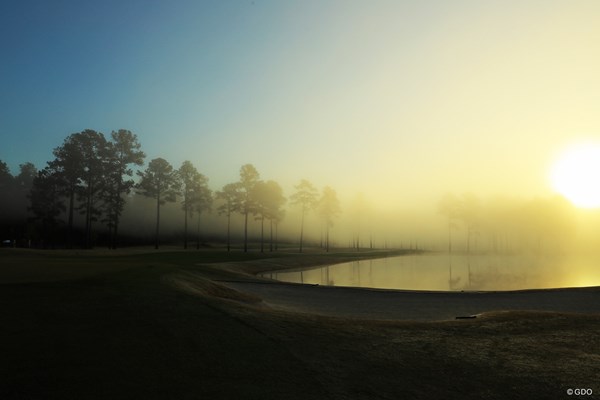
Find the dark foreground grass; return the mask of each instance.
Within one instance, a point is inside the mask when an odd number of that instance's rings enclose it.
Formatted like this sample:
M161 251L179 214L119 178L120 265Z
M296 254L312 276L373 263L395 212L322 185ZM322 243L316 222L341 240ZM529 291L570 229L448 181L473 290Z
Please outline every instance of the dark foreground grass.
M566 394L568 388L592 388L595 397L600 393L600 316L513 312L489 314L475 320L422 323L410 322L387 322L328 318L270 310L261 305L260 300L226 289L212 279L237 277L249 280L248 274L272 267L308 265L351 259L354 254L292 256L288 254L229 253L217 250L116 255L30 252L6 250L0 252L1 369L0 394L1 399L435 399L546 399L574 398ZM256 261L270 255L270 260Z

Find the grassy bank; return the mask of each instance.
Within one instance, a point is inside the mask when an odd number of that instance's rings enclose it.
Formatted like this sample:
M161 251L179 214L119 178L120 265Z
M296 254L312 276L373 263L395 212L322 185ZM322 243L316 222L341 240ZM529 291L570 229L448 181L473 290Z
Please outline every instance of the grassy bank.
M4 249L0 253L0 305L3 329L0 350L3 360L0 399L112 399L117 398L304 399L443 398L448 399L567 398L567 388L592 388L596 396L600 391L597 379L600 373L600 317L596 315L515 312L493 313L474 320L438 322L388 322L331 318L285 312L267 308L260 300L220 286L219 279L255 279L253 274L271 269L295 268L386 255L381 253L302 254L225 252L221 250L144 252L44 252Z

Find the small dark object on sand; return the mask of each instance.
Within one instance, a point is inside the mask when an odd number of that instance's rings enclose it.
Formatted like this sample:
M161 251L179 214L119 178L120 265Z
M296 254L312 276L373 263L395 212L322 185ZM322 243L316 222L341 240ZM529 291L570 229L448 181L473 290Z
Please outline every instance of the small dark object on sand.
M466 316L456 316L455 319L473 319L477 318L477 315L470 315Z

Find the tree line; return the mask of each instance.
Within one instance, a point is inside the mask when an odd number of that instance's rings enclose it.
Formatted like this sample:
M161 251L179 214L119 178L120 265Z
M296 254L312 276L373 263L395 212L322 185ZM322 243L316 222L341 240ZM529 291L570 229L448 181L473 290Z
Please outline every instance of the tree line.
M476 253L481 252L512 253L530 250L539 253L547 251L560 251L567 248L576 231L575 220L573 213L573 206L561 196L545 199L539 198L527 201L514 200L502 198L483 199L472 193L465 193L461 195L446 193L438 203L438 212L446 218L447 251L451 253L455 252Z
M218 214L227 217L226 248L231 250L231 216L237 213L244 217L243 250L248 252L248 223L253 219L260 223L260 251L265 252L265 230L268 230L269 251L277 250L277 237L278 225L285 216L284 206L287 200L280 185L272 180L263 181L252 163L241 166L239 181L224 185L220 190L213 192L208 186L209 179L187 160L177 169L162 157L150 160L146 168L134 174L134 169L143 167L146 156L136 135L127 129L112 131L108 139L100 132L88 129L66 137L61 145L53 150L54 158L39 172L32 163L21 164L19 174L12 176L6 163L0 161L0 228L14 246L16 237L21 240L20 245L27 246L72 248L77 245L87 248L94 247L94 232L102 228L106 234L108 247L115 249L119 246L119 227L124 208L132 193L148 197L155 202L155 220L154 247L158 250L160 242L161 207L170 202L179 202L181 206L183 231L183 248L189 248L191 230L195 228L196 248L200 247L201 214L210 211L216 202ZM329 230L341 212L336 192L328 186L320 193L308 180L301 180L290 197L290 205L299 207L301 211L299 251L303 250L304 216L311 211L316 211L326 227L325 250L329 250ZM23 204L27 204L25 213L15 213ZM82 226L77 227L75 223L76 214L81 218ZM76 245L75 236L79 238Z

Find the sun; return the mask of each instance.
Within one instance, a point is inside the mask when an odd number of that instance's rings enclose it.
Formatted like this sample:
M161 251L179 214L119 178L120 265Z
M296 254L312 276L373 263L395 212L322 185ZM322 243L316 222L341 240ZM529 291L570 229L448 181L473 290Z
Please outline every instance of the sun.
M551 173L551 181L555 190L567 198L576 206L584 208L596 208L600 207L600 144L581 144L567 149L556 162L553 166Z

